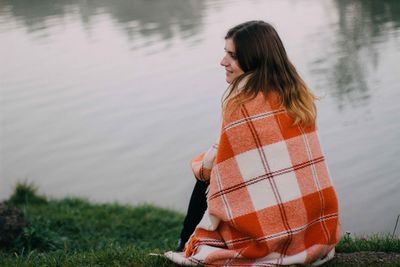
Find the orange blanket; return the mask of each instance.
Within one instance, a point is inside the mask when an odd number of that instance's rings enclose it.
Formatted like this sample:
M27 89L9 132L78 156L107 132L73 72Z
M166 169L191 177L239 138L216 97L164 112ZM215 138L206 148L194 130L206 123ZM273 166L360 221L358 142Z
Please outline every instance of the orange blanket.
M256 98L247 103L230 117L224 116L218 147L214 146L194 159L192 165L196 178L210 182L207 198L208 208L202 220L186 245L184 253L167 253L166 256L176 262L186 265L195 264L209 266L266 266L300 264L320 264L334 257L334 249L339 239L340 231L338 216L338 203L320 147L315 127L303 128L292 125L293 121L279 104L276 97L271 93L267 100L260 93Z

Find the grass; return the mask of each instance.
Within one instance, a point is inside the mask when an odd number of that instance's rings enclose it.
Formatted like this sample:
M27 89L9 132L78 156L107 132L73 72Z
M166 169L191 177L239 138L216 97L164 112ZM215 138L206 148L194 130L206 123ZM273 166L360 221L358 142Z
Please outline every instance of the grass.
M348 235L343 236L336 248L337 253L347 253L363 251L374 251L389 252L393 252L400 253L400 238L394 238L388 234L374 234L363 237L361 236L352 237Z
M30 223L24 230L23 235L14 242L12 246L0 248L0 266L154 266L177 266L161 258L146 255L150 252L161 252L173 249L176 245L177 239L183 219L183 215L176 212L148 205L132 206L117 204L94 204L82 199L74 198L67 198L60 200L50 200L36 194L36 188L27 184L19 184L7 204L21 208Z
M25 183L17 185L14 193L6 203L21 208L30 224L24 228L23 234L10 246L0 248L0 266L111 266L152 266L171 267L176 265L160 257L148 256L148 252L159 253L174 249L179 234L183 219L183 215L174 211L163 209L149 205L132 206L117 204L93 204L83 199L73 198L66 198L59 200L51 200L37 194L34 186ZM377 235L366 238L345 236L337 247L337 252L373 251L400 252L400 239L393 239L388 236Z

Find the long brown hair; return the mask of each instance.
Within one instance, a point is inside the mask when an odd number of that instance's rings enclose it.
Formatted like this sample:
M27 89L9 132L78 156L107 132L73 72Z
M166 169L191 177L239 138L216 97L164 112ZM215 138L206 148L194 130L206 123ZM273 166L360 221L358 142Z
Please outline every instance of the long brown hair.
M226 34L225 39L231 39L235 47L235 51L239 65L244 73L238 77L230 84L223 97L222 103L224 111L228 101L233 100L235 110L242 104L256 97L260 91L266 96L271 92L277 92L283 106L294 121L294 125L299 124L305 126L309 126L314 124L316 119L316 108L314 102L316 98L308 88L289 59L282 42L276 30L269 24L263 21L249 21L231 28Z

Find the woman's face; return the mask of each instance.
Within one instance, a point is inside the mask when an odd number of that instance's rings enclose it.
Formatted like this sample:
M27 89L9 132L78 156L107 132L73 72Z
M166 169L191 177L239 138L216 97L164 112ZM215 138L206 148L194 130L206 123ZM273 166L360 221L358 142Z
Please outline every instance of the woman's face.
M225 69L226 73L226 80L228 83L232 83L237 77L244 73L242 69L240 68L236 55L235 47L233 42L232 39L226 39L225 42L225 55L220 63Z

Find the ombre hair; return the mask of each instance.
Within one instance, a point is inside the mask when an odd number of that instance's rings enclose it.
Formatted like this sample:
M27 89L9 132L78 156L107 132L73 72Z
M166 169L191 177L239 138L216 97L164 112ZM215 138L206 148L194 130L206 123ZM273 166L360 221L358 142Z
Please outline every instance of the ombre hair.
M276 30L269 24L263 21L249 21L231 28L226 34L225 39L231 39L234 44L238 63L244 73L235 79L229 86L223 96L222 103L224 112L228 103L232 101L234 109L230 112L237 110L241 105L257 96L259 92L263 93L265 97L272 92L277 92L282 105L294 121L294 125L309 126L314 125L316 120L316 109L315 102L316 98L308 88L289 59L282 42Z

